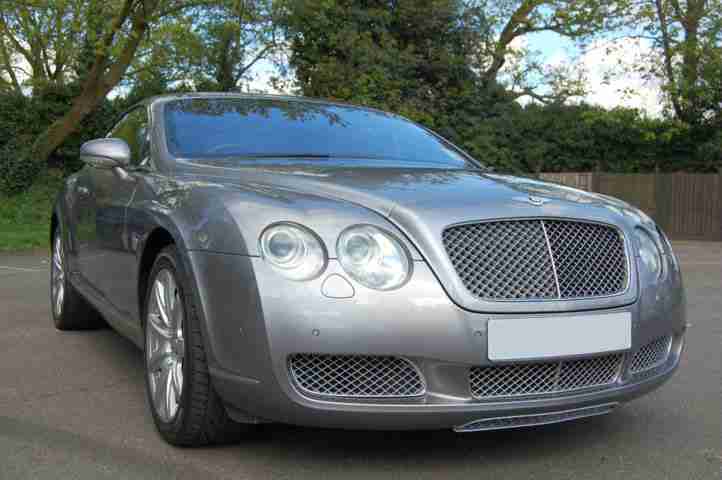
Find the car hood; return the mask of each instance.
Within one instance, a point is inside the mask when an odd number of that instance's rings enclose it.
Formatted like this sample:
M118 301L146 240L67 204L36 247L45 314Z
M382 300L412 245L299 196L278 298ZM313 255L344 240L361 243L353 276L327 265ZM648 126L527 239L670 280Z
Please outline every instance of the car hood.
M477 170L400 167L387 168L336 166L283 165L274 166L230 168L214 166L194 167L192 177L204 176L215 183L274 192L280 198L301 194L359 206L380 214L396 226L414 246L435 272L453 300L462 307L474 311L494 311L499 306L470 296L456 274L443 245L442 236L444 230L451 225L468 222L517 218L570 218L615 225L624 232L627 252L633 252L632 229L646 218L643 214L621 201L567 187L525 178L487 173ZM636 274L633 270L631 287L624 295L594 301L514 302L504 305L504 312L534 312L610 308L631 304L637 299ZM360 221L352 216L343 221L349 225ZM320 211L313 211L313 222L319 222Z
M576 218L613 224L623 227L628 223L648 222L648 217L622 201L560 185L527 178L488 173L478 170L396 167L392 168L294 165L231 168L199 165L194 173L214 178L217 182L248 185L253 184L341 200L357 204L403 224L404 229L411 228L416 224L440 223L445 226L477 220L534 217Z

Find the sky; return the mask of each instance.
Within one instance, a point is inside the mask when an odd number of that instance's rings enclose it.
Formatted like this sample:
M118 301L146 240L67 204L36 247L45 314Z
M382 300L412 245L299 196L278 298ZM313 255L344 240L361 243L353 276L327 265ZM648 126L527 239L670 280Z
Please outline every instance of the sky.
M550 32L543 32L528 38L529 46L541 52L543 58L550 64L573 62L585 71L587 95L582 99L587 103L598 105L608 108L620 106L638 109L651 116L660 116L664 110L659 83L645 79L638 73L630 73L635 65L644 61L643 57L649 55L652 46L648 40L624 38L603 38L593 41L583 49L578 48L572 41Z
M626 70L641 60L641 56L649 52L650 44L643 40L615 40L610 38L596 40L583 50L578 47L571 41L551 32L542 32L527 36L525 42L528 47L539 52L544 62L551 65L572 63L585 72L585 76L587 95L578 101L610 108L621 106L638 109L650 116L661 116L663 107L659 85L645 80L638 74L629 73L621 74L622 70ZM288 93L275 91L269 84L269 80L274 74L273 66L268 62L259 62L254 72L256 77L249 85L250 90L271 93Z

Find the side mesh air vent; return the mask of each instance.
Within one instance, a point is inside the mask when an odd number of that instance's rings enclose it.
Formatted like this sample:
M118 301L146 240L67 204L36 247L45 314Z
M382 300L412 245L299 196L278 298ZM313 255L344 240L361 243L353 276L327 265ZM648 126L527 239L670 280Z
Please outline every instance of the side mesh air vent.
M608 386L616 383L619 378L624 357L623 353L569 361L530 363L477 367L472 367L469 372L469 382L473 398L482 399L564 393L587 388Z
M289 368L292 379L301 391L312 395L355 398L394 398L419 396L425 394L425 383L418 369L409 361L400 357L384 356L341 355L315 354L304 353L289 356Z
M653 370L665 364L669 355L672 343L672 336L665 336L656 339L638 350L632 358L629 369L630 374L637 374Z

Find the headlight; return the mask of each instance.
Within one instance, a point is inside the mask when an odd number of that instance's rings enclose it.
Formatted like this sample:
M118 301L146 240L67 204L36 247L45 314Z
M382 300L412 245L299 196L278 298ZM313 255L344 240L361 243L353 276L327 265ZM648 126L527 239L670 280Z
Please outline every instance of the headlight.
M657 243L647 231L640 228L636 228L635 231L639 246L639 256L644 264L650 272L657 276L661 274L662 257Z
M275 269L284 276L292 280L300 281L307 280L317 277L325 268L327 260L326 251L320 239L310 230L299 225L286 223L269 226L262 234L260 238L260 248L263 258Z
M657 231L664 245L665 252L672 264L675 270L679 270L679 261L673 249L671 242L667 236L659 226L657 226Z
M376 227L368 225L359 225L347 229L340 235L337 245L337 252L339 261L348 275L366 287L378 290L391 290L399 287L404 284L411 274L411 261L407 252L400 242L393 236Z

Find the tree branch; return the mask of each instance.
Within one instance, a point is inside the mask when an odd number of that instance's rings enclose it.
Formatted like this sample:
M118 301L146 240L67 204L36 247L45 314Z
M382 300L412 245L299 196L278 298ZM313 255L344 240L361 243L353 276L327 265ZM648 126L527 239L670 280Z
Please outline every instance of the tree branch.
M10 78L13 87L17 93L22 93L22 89L15 73L11 56L7 50L4 39L0 36L0 55L2 56L3 64L4 69L6 70Z
M252 61L241 68L237 74L235 79L236 83L242 78L245 73L249 70L259 61L266 56L266 54L274 48L274 45L268 45L261 50L253 59Z
M668 82L674 91L671 96L673 107L678 118L683 118L683 110L677 93L678 91L672 62L673 54L672 50L668 24L665 10L663 0L655 0L655 4L659 21L662 38L664 61L664 66Z

